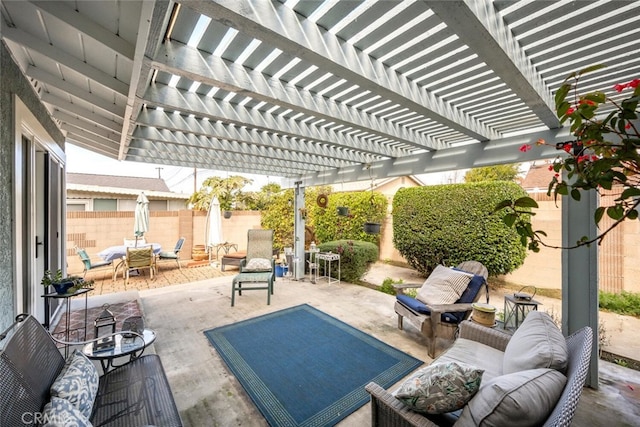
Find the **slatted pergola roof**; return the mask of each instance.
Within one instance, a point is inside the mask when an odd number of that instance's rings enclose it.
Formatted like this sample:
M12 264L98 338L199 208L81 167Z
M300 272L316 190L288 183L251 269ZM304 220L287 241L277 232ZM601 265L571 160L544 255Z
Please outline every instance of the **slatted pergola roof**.
M537 148L523 154L517 147L537 140L560 141L570 138L554 114L553 93L570 72L598 63L608 64L605 69L587 75L582 82L584 90L601 90L614 99L621 98L612 87L640 76L640 1L469 1L310 0L290 1L242 0L194 1L2 1L2 5L2 38L71 143L116 159L284 177L286 182L302 181L306 185L433 172L556 156L553 148Z

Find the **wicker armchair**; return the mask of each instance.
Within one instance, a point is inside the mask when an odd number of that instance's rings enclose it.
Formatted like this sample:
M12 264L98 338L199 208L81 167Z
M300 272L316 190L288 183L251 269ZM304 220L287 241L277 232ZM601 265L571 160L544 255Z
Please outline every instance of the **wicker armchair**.
M582 392L590 362L593 337L593 333L590 327L584 327L566 338L569 354L568 364L566 373L567 381L562 393L554 408L543 425L546 427L562 427L569 426L574 416L577 405ZM455 416L428 416L412 411L389 392L372 381L364 388L371 394L371 402L372 426L396 427L409 426L428 426L451 425L455 420ZM465 338L504 351L511 336L495 330L466 321L460 325L460 338Z

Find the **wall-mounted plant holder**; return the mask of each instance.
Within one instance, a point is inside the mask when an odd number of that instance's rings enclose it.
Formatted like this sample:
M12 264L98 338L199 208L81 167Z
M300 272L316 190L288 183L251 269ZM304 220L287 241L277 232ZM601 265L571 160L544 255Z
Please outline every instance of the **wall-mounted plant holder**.
M231 218L232 214L232 211L225 210L223 213L223 217L226 219L227 219Z
M381 225L380 223L366 222L364 224L364 232L368 234L379 234L380 232Z
M344 206L341 206L337 207L337 215L340 216L348 216L349 214L349 208Z

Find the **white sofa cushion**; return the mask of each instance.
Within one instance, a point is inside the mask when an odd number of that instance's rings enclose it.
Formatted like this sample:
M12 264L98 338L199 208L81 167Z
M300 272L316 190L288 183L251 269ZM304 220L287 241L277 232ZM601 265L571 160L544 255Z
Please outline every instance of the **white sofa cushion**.
M436 362L414 373L406 380L394 394L396 398L415 411L430 414L440 414L455 411L462 408L476 393L480 386L483 371L477 368L467 364L452 362L438 363Z
M418 291L416 299L428 305L432 305L451 304L457 301L468 286L473 275L468 273L438 265L429 276Z
M529 369L544 368L550 368L565 372L568 361L568 350L565 338L549 314L537 311L532 311L527 316L521 326L516 331L506 347L503 362L503 373L507 374Z
M553 369L533 369L507 374L482 383L478 392L465 407L454 427L500 426L523 427L542 425L546 420L558 401L566 383L566 377L561 373Z
M502 370L504 353L490 346L471 340L463 338L458 338L454 345L436 359L435 363L455 362L468 364L479 368L483 370L483 382L503 374Z

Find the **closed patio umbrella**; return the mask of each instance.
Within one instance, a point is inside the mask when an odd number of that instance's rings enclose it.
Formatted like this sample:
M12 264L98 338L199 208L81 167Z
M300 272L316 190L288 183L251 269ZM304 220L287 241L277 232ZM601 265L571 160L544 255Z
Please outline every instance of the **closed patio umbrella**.
M211 247L224 243L222 232L222 227L220 205L218 198L214 196L211 202L207 216L207 223L205 240L209 251Z
M149 202L143 191L138 197L134 215L134 234L136 237L136 247L138 238L144 236L144 233L148 231L149 227Z

